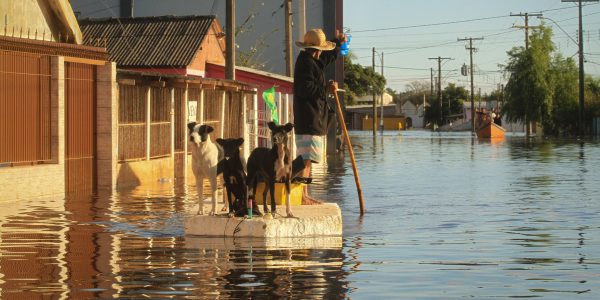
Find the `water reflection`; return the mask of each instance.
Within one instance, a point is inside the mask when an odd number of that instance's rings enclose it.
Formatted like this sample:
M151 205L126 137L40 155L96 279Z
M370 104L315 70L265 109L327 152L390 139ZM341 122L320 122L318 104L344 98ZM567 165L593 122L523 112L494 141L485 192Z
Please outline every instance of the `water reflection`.
M329 298L345 298L347 284L342 266L344 259L341 237L306 239L252 240L185 236L183 228L183 212L194 204L196 197L184 184L168 182L121 191L113 195L103 194L93 197L71 196L65 199L53 199L7 203L0 216L0 298L57 298L64 299L149 297L153 298L192 297L237 299L258 297Z

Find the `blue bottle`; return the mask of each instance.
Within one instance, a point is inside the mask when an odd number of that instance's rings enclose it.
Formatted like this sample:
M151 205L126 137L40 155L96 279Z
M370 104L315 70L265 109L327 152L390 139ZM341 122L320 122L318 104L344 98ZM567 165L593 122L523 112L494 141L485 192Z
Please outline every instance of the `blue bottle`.
M340 54L343 56L347 56L349 52L349 46L351 39L351 35L347 34L346 37L347 41L342 43L340 47Z

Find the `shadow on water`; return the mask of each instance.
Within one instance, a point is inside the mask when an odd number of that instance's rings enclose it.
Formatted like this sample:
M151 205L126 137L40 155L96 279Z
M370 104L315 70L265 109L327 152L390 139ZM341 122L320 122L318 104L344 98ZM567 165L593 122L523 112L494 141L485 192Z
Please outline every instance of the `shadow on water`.
M163 182L91 197L52 198L2 203L0 214L0 298L53 298L76 299L99 298L239 298L362 299L375 297L417 299L500 298L593 299L600 297L599 259L600 237L600 144L596 141L544 140L510 136L501 142L473 139L470 134L443 134L409 131L405 132L388 132L374 140L369 134L353 132L352 137L365 200L366 215L361 218L353 175L348 155L331 155L325 163L315 166L310 192L318 198L339 204L344 218L344 238L259 240L232 238L210 238L184 235L183 219L196 202L195 188L179 182Z

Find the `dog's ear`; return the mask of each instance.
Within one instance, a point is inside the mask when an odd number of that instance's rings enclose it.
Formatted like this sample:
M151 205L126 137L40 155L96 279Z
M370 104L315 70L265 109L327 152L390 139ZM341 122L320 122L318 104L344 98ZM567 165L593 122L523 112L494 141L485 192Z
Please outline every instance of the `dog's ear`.
M194 122L191 122L187 124L189 130L192 131L196 125L198 123Z
M214 130L214 128L208 125L206 125L206 132L204 133L208 133L206 134L213 132Z
M237 141L236 142L238 145L239 146L243 145L244 141L244 140L243 138L239 138L235 140Z
M221 145L223 147L225 146L225 142L227 142L223 139L219 138L216 139L217 144Z
M292 130L294 126L292 123L288 123L284 125L284 127L287 133L288 132L292 131Z
M271 121L272 122L268 122L268 128L272 131L275 129L276 125L275 123Z

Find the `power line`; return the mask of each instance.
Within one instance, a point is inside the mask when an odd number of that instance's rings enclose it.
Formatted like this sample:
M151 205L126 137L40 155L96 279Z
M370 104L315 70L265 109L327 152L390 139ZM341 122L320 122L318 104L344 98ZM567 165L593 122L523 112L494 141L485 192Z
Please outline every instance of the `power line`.
M470 19L454 21L443 22L426 24L414 25L391 27L371 29L351 31L354 33L369 32L378 31L384 31L402 29L406 29L424 27L428 27L444 25L464 23L471 22L489 20L495 19L506 18L510 17L510 15L502 15L498 16L495 16L479 18ZM563 7L565 8L549 9L551 10L540 11L540 13L545 12L562 10L574 8L572 7Z

